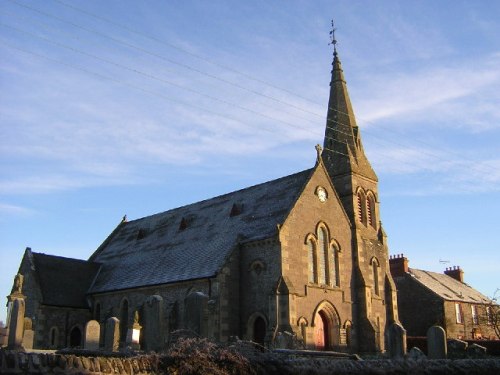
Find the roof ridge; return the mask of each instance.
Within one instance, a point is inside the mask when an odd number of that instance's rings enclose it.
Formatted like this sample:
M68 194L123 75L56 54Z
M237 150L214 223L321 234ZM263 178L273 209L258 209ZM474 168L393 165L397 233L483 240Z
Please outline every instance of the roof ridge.
M48 254L40 252L32 252L33 256L39 257L37 256L39 256L55 258L63 259L73 261L85 263L92 263L99 264L99 262L90 261L85 259L73 258L63 256L55 255Z
M309 173L315 168L313 167L297 172L271 180L260 183L219 195L184 205L182 206L176 207L150 215L148 215L132 220L125 222L125 224L133 223L144 219L154 217L152 216L162 215L168 212L175 212L173 211L184 209L188 207L212 201L241 192L250 190L264 185L273 183L296 176L303 174L307 172Z

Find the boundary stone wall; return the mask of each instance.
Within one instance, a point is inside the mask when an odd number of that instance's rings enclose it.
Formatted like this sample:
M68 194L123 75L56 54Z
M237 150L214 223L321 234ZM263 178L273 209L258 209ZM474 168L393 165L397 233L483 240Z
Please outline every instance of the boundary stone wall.
M157 364L151 356L144 356L123 358L117 357L87 357L68 354L38 353L29 353L18 351L12 351L0 350L0 374L90 374L119 374L136 375L157 374Z

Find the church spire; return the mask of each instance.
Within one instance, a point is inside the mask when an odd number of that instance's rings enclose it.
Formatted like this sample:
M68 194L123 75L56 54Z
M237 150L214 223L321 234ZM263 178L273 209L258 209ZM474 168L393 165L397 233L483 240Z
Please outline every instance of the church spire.
M330 93L328 105L326 128L325 132L323 158L330 171L331 176L348 172L356 172L376 180L376 176L364 154L359 134L359 129L357 125L341 63L337 49L337 41L335 38L335 28L332 20L332 29L330 33L331 40L330 44L334 46L333 58L330 87Z

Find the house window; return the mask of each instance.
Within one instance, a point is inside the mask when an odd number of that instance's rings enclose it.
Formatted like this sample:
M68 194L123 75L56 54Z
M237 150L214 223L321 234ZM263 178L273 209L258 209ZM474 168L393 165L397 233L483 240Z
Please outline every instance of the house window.
M475 305L471 305L472 322L474 325L478 325L479 324L478 319L477 306Z
M319 272L318 283L323 285L327 283L327 261L328 255L327 257L328 250L326 242L326 234L324 228L319 228L318 232L319 254Z
M315 283L317 278L316 265L316 250L314 241L310 238L307 243L308 251L309 280L310 281L308 282Z
M492 307L488 306L486 308L486 313L487 323L488 325L492 325L493 323L493 318L491 308Z
M456 319L456 323L461 324L463 323L463 315L461 306L459 303L455 303L455 309Z

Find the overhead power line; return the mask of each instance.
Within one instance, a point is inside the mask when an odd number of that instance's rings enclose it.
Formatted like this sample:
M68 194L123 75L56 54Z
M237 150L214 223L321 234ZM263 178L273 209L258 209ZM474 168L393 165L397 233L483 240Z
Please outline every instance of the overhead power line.
M263 94L254 90L249 90L245 87L213 75L207 73L182 63L177 62L140 47L138 47L89 28L82 26L45 12L33 7L20 3L14 0L9 0L10 2L34 11L45 16L73 26L111 40L112 42L121 44L159 58L161 59L212 78L249 92L272 100L279 103L319 117L324 118L323 116L316 113L286 102L268 95ZM132 69L136 73L148 76L152 79L162 80L166 83L178 86L178 87L198 94L239 108L257 115L265 117L274 121L278 121L294 127L298 127L297 125L266 115L254 110L239 106L233 103L187 88L159 78L149 74ZM392 143L408 149L407 145L372 134L369 130L364 129L364 133L385 143ZM442 156L419 150L421 153L436 159L444 160ZM338 113L351 116L351 114L344 113L336 109L330 108ZM97 17L108 22L114 22L98 16ZM488 169L496 171L496 169L486 165ZM416 141L429 147L429 145L418 140ZM304 120L314 122L313 120L302 118ZM455 154L464 159L463 155ZM239 72L236 70L229 68L231 71ZM106 62L117 65L113 62L106 61ZM54 0L62 4L62 1ZM99 57L94 55L93 57L99 59ZM262 80L262 83L266 84L268 83ZM158 38L150 37L152 40ZM131 69L126 67L121 67L125 69ZM337 128L333 130L340 132ZM474 160L468 162L476 163ZM299 127L304 130L307 128ZM327 125L330 120L328 118ZM82 53L82 50L77 52ZM365 120L366 123L371 123Z

